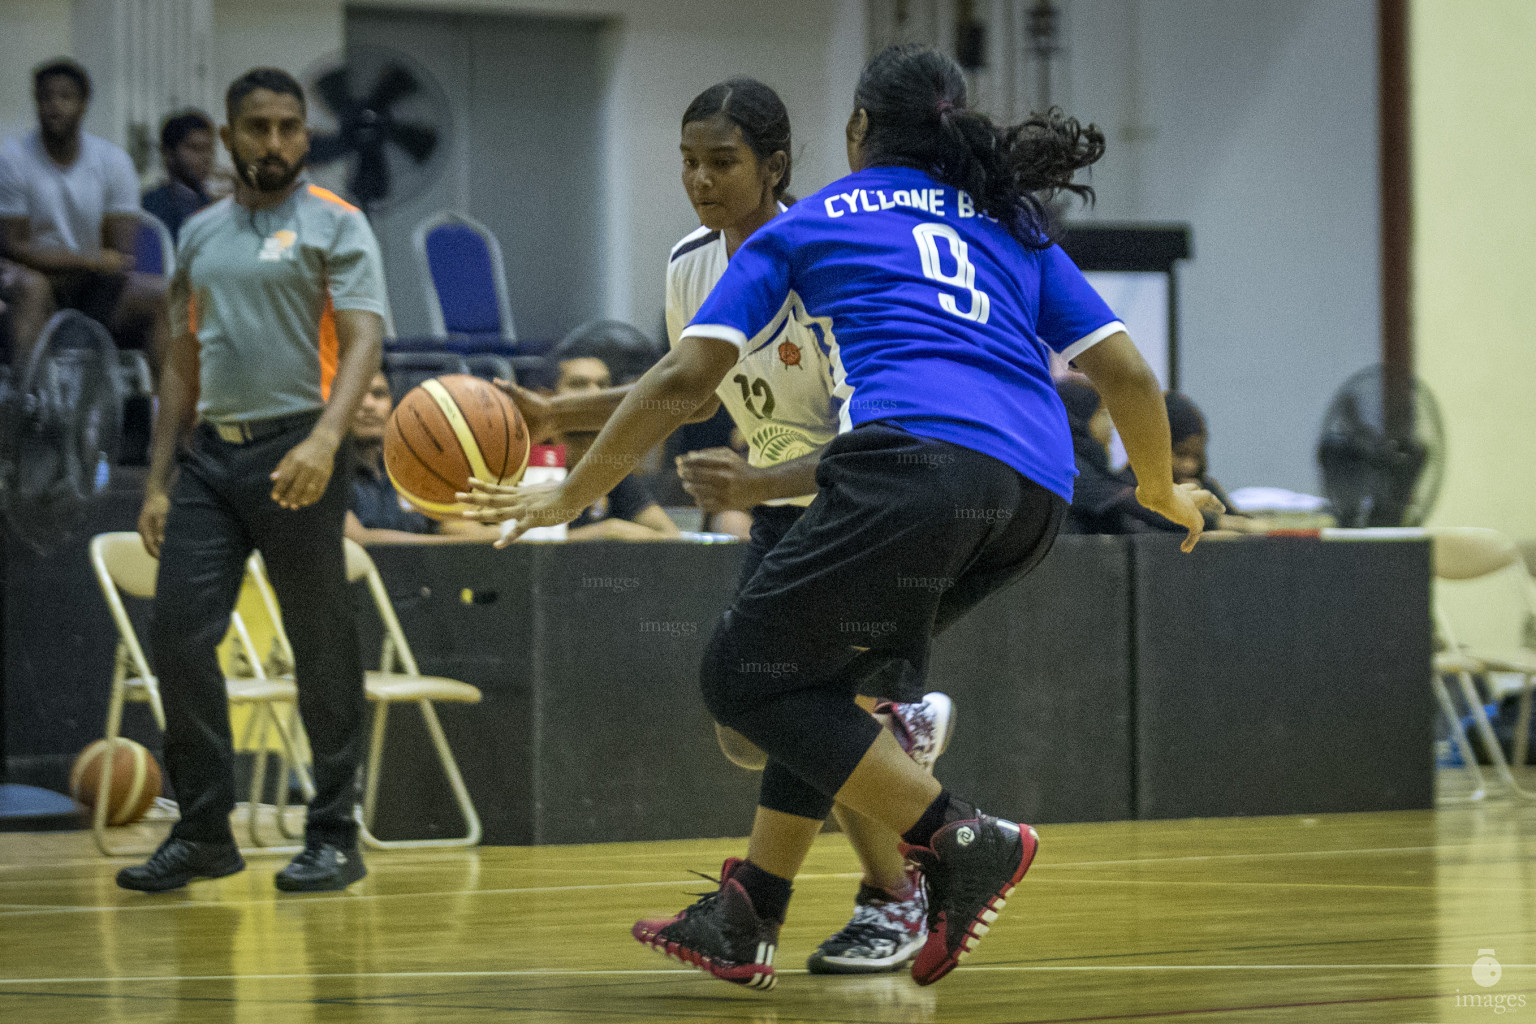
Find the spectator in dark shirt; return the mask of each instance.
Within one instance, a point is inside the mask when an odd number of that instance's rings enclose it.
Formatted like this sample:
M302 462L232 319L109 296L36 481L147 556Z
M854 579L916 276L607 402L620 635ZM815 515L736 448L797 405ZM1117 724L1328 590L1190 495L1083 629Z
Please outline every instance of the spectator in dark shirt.
M1063 380L1056 385L1067 412L1078 473L1064 531L1087 534L1119 534L1149 532L1182 533L1184 528L1147 509L1136 500L1134 478L1112 472L1109 463L1108 446L1113 425L1097 391L1085 380Z
M500 533L498 528L468 521L435 521L415 510L395 490L383 466L383 437L393 405L388 378L382 371L375 375L354 417L350 433L356 457L349 506L344 523L344 535L364 545L380 544L487 543L494 541Z
M678 537L680 531L634 474L626 477L606 496L587 508L569 525L567 539L573 541L609 539L624 540L658 540ZM612 386L612 378L607 362L595 356L576 356L561 359L555 393L564 394L585 390L602 390ZM565 435L567 467L573 467L586 452L596 437L596 433L573 433Z
M212 202L205 187L214 161L214 127L210 118L200 110L190 109L166 119L160 134L161 154L167 177L167 182L142 196L142 207L165 224L174 239L179 239L179 230L186 219Z
M1164 395L1169 420L1172 445L1172 467L1175 483L1194 483L1213 494L1227 508L1224 513L1206 512L1207 528L1245 532L1263 532L1268 525L1234 508L1230 499L1220 485L1209 476L1207 453L1209 433L1202 413L1189 397L1171 390Z

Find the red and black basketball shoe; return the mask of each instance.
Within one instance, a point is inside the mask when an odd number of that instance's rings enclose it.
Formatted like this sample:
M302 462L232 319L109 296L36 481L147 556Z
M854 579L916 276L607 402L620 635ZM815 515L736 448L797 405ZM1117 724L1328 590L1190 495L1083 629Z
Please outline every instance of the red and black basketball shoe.
M910 968L913 979L920 985L932 984L954 969L978 944L1033 861L1039 841L1033 828L974 811L974 816L947 823L934 834L927 848L905 846L906 855L922 868L928 892L928 937Z
M772 963L782 922L759 917L743 885L732 876L744 861L729 857L722 866L719 890L701 895L699 900L671 918L641 920L632 927L632 936L666 955L726 981L764 990L773 988L777 981Z

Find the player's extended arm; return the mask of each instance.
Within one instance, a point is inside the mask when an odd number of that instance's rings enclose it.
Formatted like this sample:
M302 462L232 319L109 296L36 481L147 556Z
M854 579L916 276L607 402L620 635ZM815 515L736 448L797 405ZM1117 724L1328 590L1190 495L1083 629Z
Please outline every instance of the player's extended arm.
M482 524L463 522L445 522L443 532L432 534L419 534L401 530L365 527L350 508L345 515L343 535L365 546L386 544L409 545L426 545L492 543L499 537L499 529Z
M633 385L547 396L504 380L496 380L497 387L509 396L522 414L530 434L530 443L539 444L565 432L590 432L600 430L630 391ZM713 415L719 404L718 396L712 396L683 421L688 423L699 422Z
M1188 530L1182 550L1191 551L1203 530L1202 509L1223 510L1219 501L1208 492L1191 485L1175 485L1172 477L1170 432L1161 385L1126 333L1119 331L1088 349L1074 360L1098 390L1120 434L1137 479L1137 501Z
M556 487L516 489L478 481L472 493L462 498L475 507L464 516L486 522L517 519L517 527L502 544L533 527L569 522L600 497L608 493L641 462L641 458L704 404L739 357L737 346L723 339L692 337L682 339L634 385L570 476Z
M138 522L138 529L149 553L158 558L169 508L169 493L176 452L183 436L193 423L200 389L198 340L192 331L184 329L177 332L170 342L160 377L158 393L158 411L154 427L145 499Z
M308 437L287 453L272 474L272 499L285 508L298 509L314 503L323 495L333 470L335 454L373 378L380 368L384 322L380 314L361 310L336 310L335 318L338 347L338 363L324 411Z

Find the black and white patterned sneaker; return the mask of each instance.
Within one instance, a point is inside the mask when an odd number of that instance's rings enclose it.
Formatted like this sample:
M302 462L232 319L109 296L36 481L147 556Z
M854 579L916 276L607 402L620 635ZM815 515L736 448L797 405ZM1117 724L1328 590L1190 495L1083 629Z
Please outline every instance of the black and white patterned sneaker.
M632 927L632 936L660 952L721 979L757 989L772 989L776 983L773 962L781 922L762 918L757 913L743 885L732 877L744 861L729 857L722 867L719 890L707 894L671 918L641 920Z
M947 747L954 730L955 721L954 706L951 698L941 692L926 693L921 702L913 703L882 702L875 707L876 716L887 716L889 726L903 748L915 762L931 773L935 762Z
M927 936L927 903L920 871L908 865L909 895L903 899L866 883L860 885L852 918L842 929L824 941L806 962L812 974L852 974L888 972L899 969L917 955Z

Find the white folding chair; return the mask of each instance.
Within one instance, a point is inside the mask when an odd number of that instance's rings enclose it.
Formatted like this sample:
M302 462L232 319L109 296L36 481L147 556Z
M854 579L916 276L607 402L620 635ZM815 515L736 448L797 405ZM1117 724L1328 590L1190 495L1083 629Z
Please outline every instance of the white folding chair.
M1437 697L1444 708L1451 703L1440 682L1441 673L1455 675L1498 780L1514 795L1536 801L1536 794L1519 785L1497 740L1472 678L1475 673L1504 672L1521 675L1523 683L1513 742L1513 764L1523 767L1528 757L1533 694L1536 683L1536 651L1524 646L1482 647L1463 642L1446 610L1447 604L1437 592L1434 613L1437 632L1445 648L1436 658ZM1427 530L1433 545L1434 569L1436 580L1454 582L1478 580L1505 586L1506 596L1519 603L1526 615L1536 616L1536 586L1516 545L1493 529L1467 527L1440 527ZM1461 723L1449 712L1454 739L1478 786L1470 798L1479 800L1486 792L1475 759L1471 757Z
M479 703L482 693L470 684L449 678L422 675L374 562L362 546L347 538L344 542L348 582L364 582L385 630L379 669L365 672L365 690L375 707L363 801L359 815L361 839L370 846L383 849L404 849L472 846L479 843L483 828L434 707L434 702ZM415 703L423 718L466 829L464 836L438 839L380 840L372 834L383 757L388 713L392 704ZM281 625L281 612L259 556L252 561L253 575L285 654L291 661L293 652Z
M108 755L104 757L99 793L110 793L113 770L111 752L115 749L126 702L148 703L157 726L163 730L166 722L157 679L150 667L123 600L123 595L146 600L154 597L159 562L146 551L137 532L114 532L96 535L89 544L93 568L119 635L105 735ZM295 753L292 737L275 709L293 703L297 694L291 680L267 678L243 620L236 611L231 623L253 673L252 677L232 677L225 679L230 704L250 706L253 712L247 724L246 740L258 729L263 748L267 725L276 730L287 762L299 768L301 783L311 793L313 786ZM97 846L107 857L151 852L152 848L132 849L112 846L107 831L108 800L98 798L93 817L93 834ZM262 773L255 773L251 783L249 829L253 846L264 846L258 826Z

